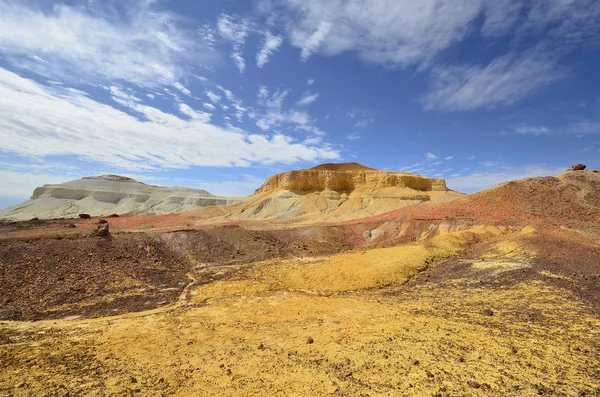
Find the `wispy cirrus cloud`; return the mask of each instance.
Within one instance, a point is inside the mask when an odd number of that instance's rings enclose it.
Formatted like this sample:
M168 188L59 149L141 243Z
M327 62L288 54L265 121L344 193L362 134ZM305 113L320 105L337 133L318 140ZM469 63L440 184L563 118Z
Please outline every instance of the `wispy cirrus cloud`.
M171 13L155 9L152 1L133 1L126 6L136 9L134 13L126 13L119 23L112 23L99 12L94 13L82 7L75 8L62 4L41 7L45 3L2 1L0 5L0 50L9 64L20 70L24 69L74 83L88 83L118 80L145 87L152 87L170 85L185 93L187 89L178 81L187 71L187 63L192 57L196 63L212 63L215 55L211 50L200 45L186 29L182 28L178 18Z
M246 67L246 63L243 52L247 37L253 29L251 22L249 20L242 18L238 18L222 13L217 22L217 29L219 34L225 39L231 42L232 46L232 50L231 57L233 60L240 73L244 72Z
M315 0L262 0L263 8L279 15L286 21L289 43L300 50L300 58L305 61L316 54L331 56L347 53L356 55L367 62L394 68L416 67L420 72L432 73L432 88L420 99L426 109L462 111L511 105L566 76L566 72L560 65L561 57L575 50L600 47L600 30L597 25L600 14L600 3L593 0L551 0L545 1L523 0L462 0L451 2L436 0L383 2L375 0L334 0L326 2ZM503 41L504 54L478 63L452 64L443 59L448 50L473 38L481 38L490 43Z
M511 55L498 58L484 66L452 66L434 69L432 86L431 91L421 99L426 109L453 110L471 110L479 108L491 108L503 105L511 104L529 95L539 89L566 76L566 72L551 59L535 51L521 56Z
M273 34L267 30L264 34L264 38L263 42L262 47L257 55L256 59L258 67L261 68L268 63L271 57L279 48L283 42L282 36Z
M72 156L131 170L151 169L186 168L193 166L249 166L256 164L292 163L302 161L339 158L339 153L328 144L308 145L297 141L287 135L278 133L266 135L248 133L238 129L228 129L209 124L209 114L199 111L184 103L180 104L178 110L181 116L165 112L137 101L124 91L114 90L116 99L129 109L127 113L92 99L81 91L42 85L0 67L0 108L2 112L0 119L0 150L25 156L41 157L56 155Z

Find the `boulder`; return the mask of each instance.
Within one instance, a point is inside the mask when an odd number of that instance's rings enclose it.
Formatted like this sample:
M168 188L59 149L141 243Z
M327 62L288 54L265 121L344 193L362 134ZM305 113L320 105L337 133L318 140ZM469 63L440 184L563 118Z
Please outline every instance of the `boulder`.
M586 169L586 165L582 164L576 164L572 166L571 170L573 171L577 171L584 170Z
M110 235L109 226L108 222L104 220L101 220L96 230L96 234L101 237L106 237Z
M79 217L82 219L88 219L92 217L88 214L82 213L83 214L79 214Z

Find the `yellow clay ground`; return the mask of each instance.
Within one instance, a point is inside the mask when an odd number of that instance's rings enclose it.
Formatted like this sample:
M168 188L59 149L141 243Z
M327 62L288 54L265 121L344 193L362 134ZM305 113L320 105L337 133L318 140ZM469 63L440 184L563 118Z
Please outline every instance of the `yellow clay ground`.
M157 396L370 396L493 395L536 396L541 385L554 393L574 396L583 391L593 395L600 381L599 349L600 321L575 296L535 280L498 288L479 287L476 278L466 277L414 285L402 285L411 277L439 259L458 255L474 241L499 239L483 257L487 266L512 271L505 263L527 264L527 256L515 241L494 228L481 228L470 231L445 234L432 240L391 248L354 252L330 257L269 261L241 266L206 269L219 280L191 287L174 307L114 317L86 320L0 323L0 332L13 343L0 345L0 394L10 396L78 395ZM491 309L493 316L482 314L482 309ZM480 271L477 259L472 271ZM315 343L305 343L310 335Z

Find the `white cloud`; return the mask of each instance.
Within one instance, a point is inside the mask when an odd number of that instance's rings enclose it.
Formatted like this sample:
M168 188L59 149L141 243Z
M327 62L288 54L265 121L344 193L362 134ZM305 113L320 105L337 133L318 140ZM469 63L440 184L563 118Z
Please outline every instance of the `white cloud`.
M455 157L451 156L449 156L444 159L444 160L449 161L447 160L451 160Z
M518 134L539 136L545 134L547 134L551 131L547 128L542 126L521 126L515 129Z
M350 140L351 141L357 140L361 138L361 136L355 133L351 134L346 135L346 139Z
M62 80L84 83L121 80L140 86L149 87L177 84L178 79L186 72L185 63L193 57L195 63L211 63L214 56L213 52L199 46L180 25L173 15L155 10L152 1L129 1L125 6L136 11L124 14L119 23L112 23L100 13L94 13L89 10L58 4L44 9L31 6L32 2L0 1L0 52L13 67L28 70ZM30 53L48 62L30 61Z
M559 40L566 45L578 45L584 43L597 43L600 34L597 28L597 20L600 15L600 5L595 0L550 0L538 2L527 0L459 0L450 2L443 0L398 0L391 2L375 0L288 0L273 2L288 21L288 32L291 44L300 49L302 59L307 59L313 54L336 55L347 52L356 54L369 62L397 66L403 66L428 63L445 50L469 37L480 34L485 37L500 37L510 35L523 35L531 31L546 31L548 37Z
M317 100L320 95L321 94L310 94L306 93L297 103L298 106L307 106L313 103Z
M181 92L188 96L191 96L191 91L185 87L180 83L178 82L176 82L172 84L172 86Z
M438 156L432 153L427 153L426 156L428 160L434 160L438 158Z
M564 170L564 168L555 167L543 165L526 165L526 166L510 168L502 168L499 170L490 172L478 171L467 175L455 176L450 176L447 180L447 184L449 188L463 192L471 193L490 188L500 183L508 181L532 177L555 175Z
M206 94L209 99L214 103L216 103L220 101L222 99L221 96L211 91L207 91Z
M211 110L215 110L216 108L213 104L209 103L204 103L203 106L207 109Z
M284 102L290 93L290 90L279 90L271 94L265 86L260 86L257 95L257 100L259 107L253 113L256 119L256 125L261 129L265 131L275 128L289 128L306 132L316 135L322 136L326 134L314 125L314 121L310 115L306 110L300 110L296 108L289 109L284 109ZM305 97L295 104L300 106Z
M205 112L199 111L192 109L189 105L182 103L179 106L179 111L183 114L189 117L194 120L204 123L206 123L210 122L211 116L211 114Z
M226 14L222 14L217 21L217 28L220 35L224 38L232 43L232 52L231 56L240 73L244 72L246 65L243 53L246 40L249 34L253 30L248 20L244 19L240 20Z
M270 31L266 31L265 36L263 41L263 45L256 58L258 67L261 68L269 61L273 53L277 51L283 42L283 38L278 35L273 35Z
M312 86L314 83L314 79L308 79L307 82L307 86Z
M207 123L207 114L193 109L182 103L179 110L192 118L186 120L155 108L132 101L126 103L138 118L94 100L79 91L41 85L0 68L0 150L27 156L41 157L54 155L73 156L133 170L145 169L186 168L192 166L247 166L254 164L294 163L300 161L311 161L340 158L338 152L324 142L318 146L302 144L283 134L263 135L224 129Z
M509 55L494 60L486 66L452 66L435 69L433 73L433 83L431 92L423 97L422 101L426 109L457 110L471 110L479 108L489 108L511 104L529 95L535 91L565 76L565 72L560 69L553 61L535 52L531 52L521 56Z
M600 132L600 122L588 121L584 121L575 123L568 127L568 131L574 134L578 135L599 134Z
M358 121L353 125L357 128L365 128L375 122L375 119L371 118L367 118L369 119L363 119Z

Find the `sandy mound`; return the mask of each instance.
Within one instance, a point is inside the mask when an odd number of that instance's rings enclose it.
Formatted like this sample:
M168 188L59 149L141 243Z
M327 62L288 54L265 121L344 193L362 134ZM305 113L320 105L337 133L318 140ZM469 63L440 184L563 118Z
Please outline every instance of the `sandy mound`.
M88 177L56 185L46 185L35 189L31 199L21 204L11 207L0 212L0 219L25 220L36 218L44 219L66 217L77 217L81 212L95 216L104 216L114 214L162 214L189 211L201 207L232 204L240 199L215 196L204 190L181 187L168 187L148 185L129 178L115 175L104 175L96 177Z
M356 163L345 163L341 164L326 164L309 169L297 170L286 172L272 176L250 197L242 203L226 208L228 214L223 217L228 220L286 219L291 218L305 222L319 222L329 220L345 220L372 216L403 207L427 201L460 197L464 194L447 189L445 180L406 173L374 170Z

